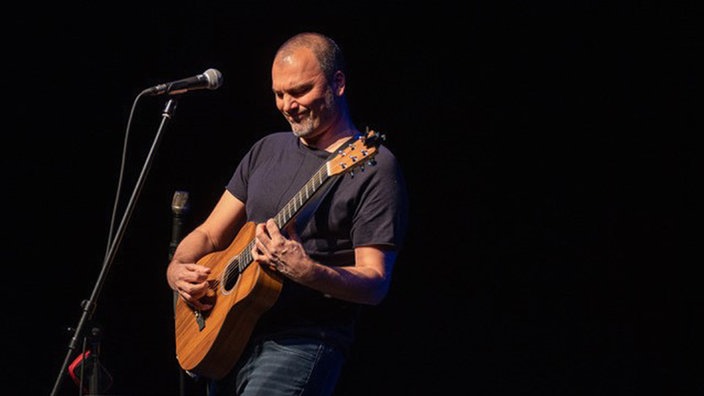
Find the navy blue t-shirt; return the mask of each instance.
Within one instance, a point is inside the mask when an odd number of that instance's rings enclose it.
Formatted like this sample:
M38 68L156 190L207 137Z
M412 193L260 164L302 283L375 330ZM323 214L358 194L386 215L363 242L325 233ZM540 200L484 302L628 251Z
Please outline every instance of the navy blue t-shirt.
M358 168L331 178L329 191L320 202L312 216L298 223L298 234L308 254L319 263L332 266L354 266L354 247L380 244L393 251L401 248L407 230L408 198L404 178L396 157L382 144L374 157L375 165ZM226 188L245 204L248 221L258 223L275 217L333 155L337 155L305 146L292 132L281 132L268 135L256 142L240 162ZM272 308L262 314L256 326L254 336L273 334L316 336L348 350L353 337L353 329L359 305L331 298L285 278L281 293Z

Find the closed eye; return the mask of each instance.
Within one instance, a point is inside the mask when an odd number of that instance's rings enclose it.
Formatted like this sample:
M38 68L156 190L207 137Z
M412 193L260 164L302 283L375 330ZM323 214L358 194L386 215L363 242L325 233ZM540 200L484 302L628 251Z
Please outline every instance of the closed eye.
M275 90L274 93L277 99L282 99L286 93L294 98L299 98L304 95L311 91L314 86L313 84L307 84L299 86L287 90L279 91Z

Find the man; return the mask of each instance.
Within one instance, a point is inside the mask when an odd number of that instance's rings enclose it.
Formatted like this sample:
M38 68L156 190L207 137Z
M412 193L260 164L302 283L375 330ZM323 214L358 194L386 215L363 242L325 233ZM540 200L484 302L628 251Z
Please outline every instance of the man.
M273 133L256 142L239 164L220 199L206 220L181 241L167 270L167 279L170 286L193 311L207 313L215 304L206 296L212 292L213 269L201 261L204 256L227 249L245 225L254 224L253 239L246 252L263 273L271 272L280 276L282 286L272 305L258 316L243 352L227 375L211 380L210 395L332 395L353 340L355 319L361 306L379 304L387 294L395 261L407 230L407 194L402 174L394 155L381 144L374 157L376 164L354 174L341 174L320 197L310 217L282 230L273 218L329 159L352 139L364 136L353 123L346 100L346 71L341 50L333 40L321 34L305 32L291 37L276 52L271 73L276 106L290 124L291 132Z

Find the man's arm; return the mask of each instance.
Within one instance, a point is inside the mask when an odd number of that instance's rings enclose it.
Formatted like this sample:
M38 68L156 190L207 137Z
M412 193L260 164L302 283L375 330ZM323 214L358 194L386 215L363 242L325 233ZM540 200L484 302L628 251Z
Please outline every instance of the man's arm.
M197 300L207 292L207 278L210 273L210 268L197 264L198 260L207 254L227 247L246 220L244 203L235 197L227 189L222 195L220 199L205 221L188 234L179 244L174 253L173 258L167 268L167 281L170 287L188 302L198 309L204 310L212 307L200 304Z

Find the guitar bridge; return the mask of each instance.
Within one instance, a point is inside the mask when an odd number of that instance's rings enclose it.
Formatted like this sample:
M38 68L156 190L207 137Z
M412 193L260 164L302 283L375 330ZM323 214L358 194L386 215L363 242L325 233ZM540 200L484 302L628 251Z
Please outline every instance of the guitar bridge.
M198 325L199 331L202 331L205 327L205 321L204 317L199 310L195 310L194 313L195 318L196 322Z

